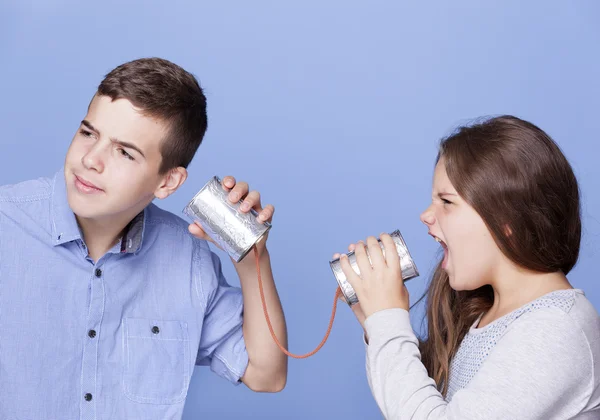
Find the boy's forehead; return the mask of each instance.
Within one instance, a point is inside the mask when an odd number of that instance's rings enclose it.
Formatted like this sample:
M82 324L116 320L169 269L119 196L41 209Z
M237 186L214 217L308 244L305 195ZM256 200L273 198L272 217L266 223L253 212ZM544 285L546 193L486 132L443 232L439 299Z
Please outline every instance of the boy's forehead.
M134 143L140 147L150 147L154 145L158 145L166 133L166 124L160 120L143 114L141 110L133 105L128 99L119 99L113 100L109 97L105 96L96 96L92 101L88 110L85 120L89 121L100 133L102 136L106 136L120 140Z

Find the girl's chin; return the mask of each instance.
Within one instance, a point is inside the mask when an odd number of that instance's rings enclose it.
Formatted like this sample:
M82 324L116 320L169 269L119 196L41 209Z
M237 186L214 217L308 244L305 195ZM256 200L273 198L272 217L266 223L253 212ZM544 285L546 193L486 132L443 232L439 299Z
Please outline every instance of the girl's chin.
M467 290L467 288L465 284L457 280L455 276L446 270L447 273L449 278L449 283L452 289L456 291L460 291Z

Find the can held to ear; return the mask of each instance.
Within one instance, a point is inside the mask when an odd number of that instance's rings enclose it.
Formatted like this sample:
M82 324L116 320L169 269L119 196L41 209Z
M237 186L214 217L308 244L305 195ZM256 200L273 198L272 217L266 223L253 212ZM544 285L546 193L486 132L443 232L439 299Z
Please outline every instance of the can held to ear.
M245 257L255 244L262 240L271 227L270 223L257 221L258 213L253 209L246 213L240 212L240 206L243 201L242 199L237 203L231 203L228 199L229 192L223 188L221 180L218 176L214 176L193 198L186 206L183 211L191 220L199 223L203 229L218 245L222 247L233 260L239 262Z
M390 235L394 241L398 254L400 258L400 262L402 277L405 282L411 279L419 276L418 270L410 254L402 236L399 230L395 230ZM339 258L329 262L330 266L348 305L351 306L358 303L358 298L353 288L347 280L345 275L342 271ZM360 271L356 261L356 257L354 251L346 254L353 270L360 275ZM385 254L384 246L380 240L378 240L380 246Z

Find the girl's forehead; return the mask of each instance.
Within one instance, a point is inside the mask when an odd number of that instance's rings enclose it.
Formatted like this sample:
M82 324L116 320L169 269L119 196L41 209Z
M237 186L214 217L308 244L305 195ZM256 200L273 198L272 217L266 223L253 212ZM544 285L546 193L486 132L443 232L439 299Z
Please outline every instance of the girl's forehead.
M434 192L444 192L455 193L456 191L448 177L443 159L442 157L438 162L435 168L433 180L433 188Z

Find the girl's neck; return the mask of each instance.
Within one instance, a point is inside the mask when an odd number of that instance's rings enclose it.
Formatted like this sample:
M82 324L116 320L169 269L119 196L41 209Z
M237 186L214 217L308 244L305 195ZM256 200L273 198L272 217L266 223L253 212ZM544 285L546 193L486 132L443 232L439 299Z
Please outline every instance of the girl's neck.
M501 317L548 293L558 290L571 289L573 288L566 277L562 272L544 273L537 273L514 267L494 277L497 279L491 283L494 291L494 301L492 307L482 316L477 328L481 328Z

